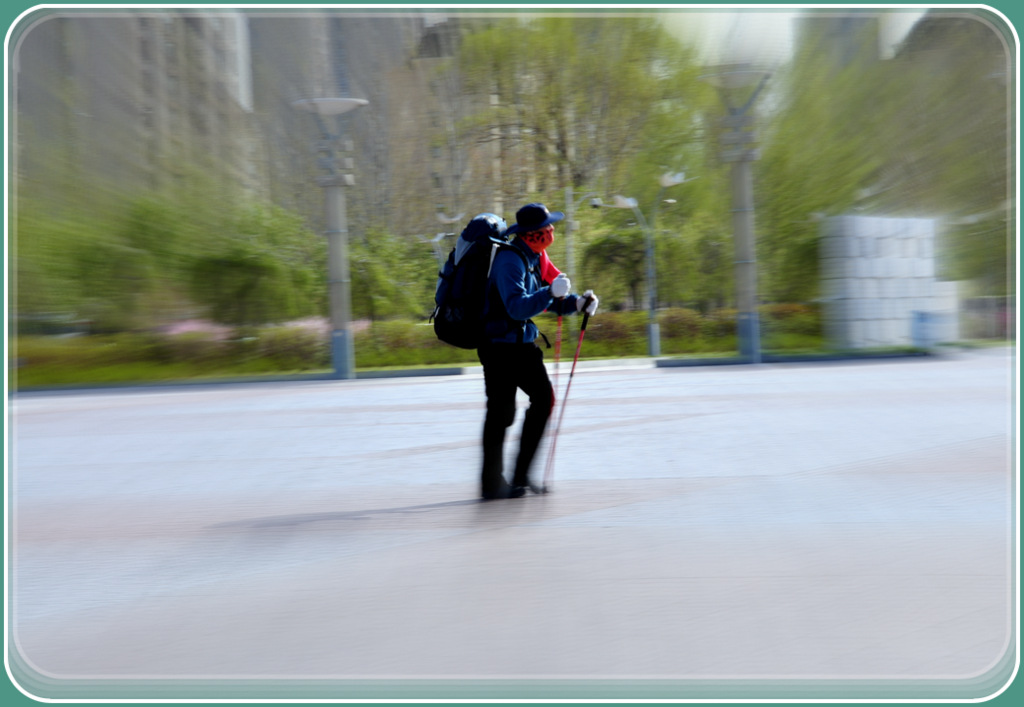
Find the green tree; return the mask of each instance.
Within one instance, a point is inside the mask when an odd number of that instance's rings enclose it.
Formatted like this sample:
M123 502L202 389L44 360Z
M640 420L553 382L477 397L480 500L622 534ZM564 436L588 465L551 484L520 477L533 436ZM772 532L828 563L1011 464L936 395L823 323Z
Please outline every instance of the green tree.
M223 324L252 325L326 313L326 250L323 239L305 229L300 218L280 208L250 205L236 211L231 231L210 238L212 252L195 256L190 265L190 292L195 300L206 307L213 318Z
M646 280L645 257L645 243L640 229L634 226L602 235L590 243L584 252L583 262L586 281L591 289L599 291L610 309L637 308L644 303L644 284Z
M709 101L708 89L696 79L701 71L693 52L666 33L657 19L648 15L610 19L577 14L498 22L464 37L458 63L468 91L494 95L498 106L477 110L464 124L464 134L475 141L499 142L505 204L537 199L559 208L565 187L581 192L619 193L638 198L645 213L657 197L660 173L700 166L702 133L697 118ZM608 235L608 227L625 228L630 216L605 212L582 217L588 224L577 232L577 247L584 255L587 286L599 286L614 306L640 305L645 277L642 238L633 238L624 229L620 235ZM668 273L685 273L687 250L669 243L659 251L659 268ZM695 200L664 224L671 233L696 205ZM680 296L670 286L664 291L674 297ZM554 256L564 253L556 241Z
M144 326L148 319L148 302L157 292L156 282L160 268L160 259L153 253L127 238L117 222L106 214L97 216L50 212L43 203L27 198L19 203L13 249L16 264L13 301L18 314L29 316L60 313L91 320L95 329L105 331L129 329Z
M972 280L980 293L996 295L1013 292L1012 264L1015 260L1015 236L1012 224L1013 147L1011 133L1014 115L1012 104L1012 38L1001 36L992 25L979 18L943 15L934 11L924 18L897 58L888 64L882 83L887 110L885 130L879 134L880 152L887 156L870 189L869 204L896 213L942 217L946 227L945 277Z
M733 299L734 285L734 268L733 239L730 233L713 221L704 220L697 223L693 229L695 260L695 279L693 295L696 307L703 314L726 307L728 302Z
M651 17L602 18L573 15L501 22L464 38L459 62L468 89L497 97L501 110L479 110L468 123L477 140L494 140L496 131L507 146L502 152L514 161L505 168L511 174L524 167L528 174L506 186L506 194L516 200L531 192L557 193L567 186L582 188L602 181L613 189L627 180L631 159L644 148L650 122L673 149L691 139L697 70L693 56Z
M1013 245L1008 233L1007 193L1010 176L1007 127L1009 119L1006 85L999 78L1009 75L1007 50L990 26L973 18L928 16L920 23L893 60L880 60L871 25L841 54L833 38L817 28L809 29L791 65L775 76L771 107L760 122L764 132L763 159L756 164L757 225L762 295L776 301L807 301L819 295L820 219L853 211L866 214L936 218L949 225L944 251L947 277L973 280L987 293L1000 294L1012 287L1007 276Z
M866 30L859 38L854 55L839 63L829 61L827 34L808 35L791 66L774 79L780 83L775 93L779 104L766 123L763 160L756 164L758 255L761 265L760 291L764 298L777 301L805 301L819 296L819 242L821 217L844 213L855 204L883 162L875 140L883 122L875 93L878 68L874 36Z
M290 312L286 302L291 294L286 282L283 268L264 252L239 244L224 254L197 258L193 265L192 284L192 293L196 300L206 305L210 316L218 322L237 325L253 325L285 318Z
M433 293L437 270L437 265L430 250L423 245L378 229L371 229L364 240L359 240L352 245L350 259L353 316L373 320L401 317L427 318L433 308Z

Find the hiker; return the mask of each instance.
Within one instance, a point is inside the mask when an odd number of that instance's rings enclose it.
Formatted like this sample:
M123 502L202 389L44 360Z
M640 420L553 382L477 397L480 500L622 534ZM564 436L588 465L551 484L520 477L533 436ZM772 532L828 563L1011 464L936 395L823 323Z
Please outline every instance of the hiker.
M476 351L483 367L487 404L483 435L483 459L481 477L481 494L484 499L515 498L523 496L527 489L540 494L544 489L531 483L530 468L554 405L554 392L543 361L543 352L536 342L539 332L531 318L547 310L563 315L586 311L592 316L596 311L599 299L589 290L582 296L570 293L571 284L566 274L558 274L548 286L542 283L541 256L554 240L554 224L565 217L562 212L551 212L541 203L530 203L516 213L516 223L507 229L505 236L515 236L509 247L498 249L494 259L484 307L484 338ZM515 421L517 388L529 395L530 404L524 420L517 459L511 481L506 481L503 472L503 448L507 428Z

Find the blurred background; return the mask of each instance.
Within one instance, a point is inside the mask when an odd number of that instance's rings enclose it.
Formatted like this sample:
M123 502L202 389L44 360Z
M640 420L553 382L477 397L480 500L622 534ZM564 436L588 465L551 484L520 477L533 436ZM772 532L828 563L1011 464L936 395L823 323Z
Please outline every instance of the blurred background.
M535 200L567 214L549 254L580 290L591 287L602 297L602 310L589 329L584 357L723 356L849 351L915 351L945 344L1004 343L1015 338L1015 69L1010 28L991 12L917 9L562 11L175 10L42 10L25 16L11 34L8 362L12 386L331 370L332 330L352 330L357 369L475 363L475 354L438 343L428 323L438 268L470 216L490 210L512 222L520 205ZM345 260L346 311L332 319L330 258ZM342 113L308 111L324 98L362 98Z

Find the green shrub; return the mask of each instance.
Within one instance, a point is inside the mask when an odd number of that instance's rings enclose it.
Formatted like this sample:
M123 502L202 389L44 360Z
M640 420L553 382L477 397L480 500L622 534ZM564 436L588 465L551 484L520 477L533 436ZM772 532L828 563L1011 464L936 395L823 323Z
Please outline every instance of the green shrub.
M321 325L298 325L239 328L231 340L215 332L192 331L179 334L136 333L62 337L17 336L11 341L13 379L20 386L93 382L163 380L195 377L267 374L331 369L330 339ZM421 320L377 321L354 335L356 366L360 369L433 366L478 365L476 351L456 348L438 340L431 325ZM659 312L662 354L671 355L731 354L737 350L735 309L716 310L703 317L692 309L674 308ZM647 354L647 311L601 312L590 321L581 354L582 359L643 356ZM766 350L816 350L822 346L820 314L812 305L772 305L762 309L762 348ZM561 361L573 359L580 321L578 317L564 318ZM556 318L548 314L538 317L536 323L554 345L556 338ZM544 351L548 362L554 359L554 348Z
M194 365L171 360L161 351L156 337L141 335L119 335L115 336L85 336L65 338L41 337L19 337L11 343L11 381L16 386L47 385L61 385L81 383L162 380L191 377L199 373Z
M709 339L698 338L694 339L661 337L661 354L666 355L697 354L732 354L737 350L737 341L734 335Z
M588 323L587 338L595 341L616 342L628 342L637 338L644 338L646 334L647 312L601 312Z
M736 335L736 325L737 311L734 309L719 309L711 312L703 319L701 326L701 334L704 339L714 339Z
M8 366L19 367L35 366L46 367L57 366L78 360L83 361L91 354L88 338L84 337L62 338L50 337L20 336L12 339L9 348L10 361Z
M188 332L174 335L141 337L136 339L139 352L148 351L154 359L167 363L199 363L206 364L229 361L231 357L231 349L227 343L209 334L201 332Z
M329 340L320 333L314 330L297 327L282 326L262 328L256 338L253 354L270 363L278 370L310 370L331 366Z
M477 364L476 351L456 348L438 340L431 325L421 321L393 320L376 322L365 330L357 333L355 337L356 368L376 368L400 366Z
M415 348L429 347L435 342L440 343L434 334L432 327L418 326L417 323L404 320L374 322L369 330L369 339L374 347L378 349Z
M760 308L763 329L783 334L797 334L807 336L820 336L822 332L822 325L820 308L802 303L781 303L777 304L765 305Z
M823 346L823 340L821 336L803 334L768 331L762 332L761 343L762 350L775 351L820 351Z
M703 317L693 309L668 309L660 315L659 320L662 336L672 338L683 337L694 339L702 337Z
M645 355L647 348L647 335L646 326L648 319L647 312L601 312L589 321L584 347L581 351L581 356L602 358L607 357L624 357ZM571 357L574 353L574 349L567 352Z

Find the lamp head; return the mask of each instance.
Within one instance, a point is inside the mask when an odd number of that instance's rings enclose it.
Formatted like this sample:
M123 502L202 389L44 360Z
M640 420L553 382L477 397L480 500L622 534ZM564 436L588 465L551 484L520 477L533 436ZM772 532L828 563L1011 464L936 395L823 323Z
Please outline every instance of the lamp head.
M723 64L713 68L707 73L697 78L717 88L721 98L731 112L744 113L754 102L772 73L765 69L756 67L748 63Z
M660 176L659 182L662 187L671 187L682 183L686 181L685 172L678 172L676 173L665 173Z

